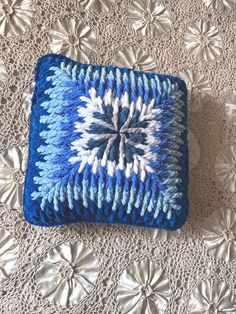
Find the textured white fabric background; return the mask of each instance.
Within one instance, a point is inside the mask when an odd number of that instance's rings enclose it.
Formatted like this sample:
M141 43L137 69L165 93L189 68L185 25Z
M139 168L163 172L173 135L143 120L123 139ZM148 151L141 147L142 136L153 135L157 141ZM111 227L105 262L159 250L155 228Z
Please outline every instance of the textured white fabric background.
M0 203L0 314L112 313L169 313L173 314L198 313L236 313L236 119L236 0L165 0L159 1L139 0L0 0ZM33 87L33 68L38 57L49 52L60 52L84 63L116 64L142 70L179 75L186 81L189 90L190 198L190 215L188 223L179 231L172 233L129 227L88 225L84 224L46 229L28 225L23 219L21 198L27 152L28 121L30 113L30 99Z

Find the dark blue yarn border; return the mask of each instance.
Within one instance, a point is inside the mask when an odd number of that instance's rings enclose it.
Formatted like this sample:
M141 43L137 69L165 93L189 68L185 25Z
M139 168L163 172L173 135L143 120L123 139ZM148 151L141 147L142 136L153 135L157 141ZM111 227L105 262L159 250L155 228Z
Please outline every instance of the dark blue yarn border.
M53 204L48 202L45 210L43 212L40 207L40 199L34 200L30 196L38 187L33 180L34 176L39 176L39 170L35 164L38 161L43 161L43 156L38 153L37 149L40 145L44 144L44 140L39 136L40 132L48 128L39 122L40 117L45 114L45 110L41 107L41 103L51 99L44 93L52 84L45 79L54 74L49 70L52 66L56 66L60 67L61 62L69 63L73 66L78 64L65 56L54 54L48 54L38 59L35 69L35 88L32 100L29 137L29 153L24 188L23 203L25 219L30 223L41 226L48 226L61 225L79 222L87 222L121 224L144 226L169 230L174 230L179 228L186 222L188 215L188 159L187 128L182 135L182 139L184 143L181 147L183 155L178 162L181 169L180 176L182 183L179 187L179 192L183 192L183 197L179 199L177 204L181 207L181 210L175 210L171 219L167 220L163 211L161 211L157 219L153 219L153 214L146 211L144 215L140 217L140 210L134 207L131 213L127 215L125 206L121 205L117 211L113 212L106 216L104 214L104 210L99 210L91 201L89 210L83 206L81 202L77 201L76 206L72 211L65 202L60 204L60 211L54 211ZM177 82L179 89L183 91L183 95L181 98L186 104L183 108L184 116L183 124L187 126L187 91L185 83L180 78L166 75L158 74L159 79L162 81L169 78L172 83ZM149 79L158 73L145 73ZM137 76L142 74L144 72L135 72ZM107 69L116 68L108 65ZM121 71L131 71L128 69L121 69ZM105 204L105 208L109 207L109 204ZM100 68L103 66L95 66Z

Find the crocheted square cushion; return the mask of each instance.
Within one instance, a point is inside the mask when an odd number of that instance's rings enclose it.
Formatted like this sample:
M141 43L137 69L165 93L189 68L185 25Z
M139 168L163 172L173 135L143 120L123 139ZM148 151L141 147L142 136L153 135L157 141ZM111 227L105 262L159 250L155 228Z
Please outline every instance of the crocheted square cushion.
M185 84L180 78L153 73L146 73L124 68L83 64L77 63L64 56L51 54L38 59L35 69L35 88L32 100L32 110L30 123L28 163L25 180L23 204L25 219L34 225L49 226L80 222L112 223L145 226L173 230L178 228L187 220L188 206L187 188L188 184L187 110L187 93Z

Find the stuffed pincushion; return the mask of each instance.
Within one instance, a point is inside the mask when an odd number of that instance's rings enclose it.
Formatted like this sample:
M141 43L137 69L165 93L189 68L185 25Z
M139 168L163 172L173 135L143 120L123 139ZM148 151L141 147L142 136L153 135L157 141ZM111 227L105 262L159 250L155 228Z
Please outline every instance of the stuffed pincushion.
M187 93L185 83L177 77L135 71L123 68L79 64L63 56L50 54L39 59L35 68L35 90L33 95L29 139L29 153L24 192L24 214L27 221L35 225L48 226L79 222L113 223L145 226L173 230L178 228L186 221L188 212L188 158L187 135Z

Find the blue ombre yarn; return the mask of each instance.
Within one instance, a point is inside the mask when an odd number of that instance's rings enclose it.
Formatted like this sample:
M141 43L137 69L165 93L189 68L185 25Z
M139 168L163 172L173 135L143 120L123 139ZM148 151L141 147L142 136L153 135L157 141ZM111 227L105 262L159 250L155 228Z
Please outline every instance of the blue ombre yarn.
M60 225L82 221L87 222L109 223L135 225L174 230L183 225L188 216L188 158L187 135L187 93L185 83L177 77L135 71L128 69L109 66L87 65L80 64L60 55L49 54L39 59L35 68L35 90L33 95L29 139L29 155L25 181L23 202L25 219L30 223L42 226Z

